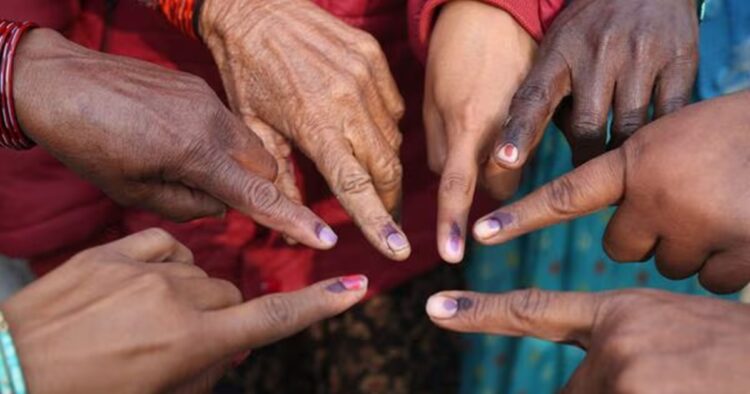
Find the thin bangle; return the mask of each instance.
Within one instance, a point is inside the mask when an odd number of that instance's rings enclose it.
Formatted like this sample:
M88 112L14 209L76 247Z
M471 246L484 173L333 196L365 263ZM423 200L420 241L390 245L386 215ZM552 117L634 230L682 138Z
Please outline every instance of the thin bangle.
M705 17L706 9L708 2L708 0L697 0L698 19L699 23L703 21Z
M13 83L14 61L17 48L22 37L27 31L37 26L30 22L16 22L4 20L0 20L0 147L20 150L29 149L35 145L21 130L16 114L13 90Z
M12 394L28 394L22 369L20 363L10 331L9 327L1 311L0 314L0 355L3 359L12 390Z

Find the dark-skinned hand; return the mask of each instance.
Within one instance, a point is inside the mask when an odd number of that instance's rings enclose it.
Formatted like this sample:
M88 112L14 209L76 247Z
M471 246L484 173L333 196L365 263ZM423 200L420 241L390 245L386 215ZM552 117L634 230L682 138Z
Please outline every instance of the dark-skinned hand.
M698 21L695 0L574 0L560 13L541 43L535 64L513 99L508 119L501 132L495 148L495 158L499 165L514 170L524 165L540 141L547 125L557 111L556 121L571 145L574 165L579 165L607 151L607 120L611 108L613 115L609 148L616 148L650 120L649 105L653 103L654 117L658 118L675 111L689 103L697 68L698 56Z
M15 62L14 93L18 118L26 134L63 163L99 187L118 203L148 208L175 220L187 220L200 217L221 215L228 206L247 214L260 223L281 231L307 245L318 248L329 248L335 244L336 236L325 223L308 209L287 199L272 183L277 173L274 158L265 150L262 141L223 105L217 96L203 80L189 74L172 71L137 60L103 54L86 49L66 40L52 30L37 29L28 33L21 42Z
M290 146L295 146L313 161L335 195L371 244L387 257L396 260L405 260L411 252L409 242L392 216L400 206L402 173L399 151L402 139L397 125L404 111L404 104L379 44L372 36L345 23L308 0L205 0L200 19L200 33L218 65L232 109L249 125L260 119L270 126L256 129L279 163L282 190L292 199L300 199L289 162Z
M750 337L746 334L750 323L750 306L704 297L681 295L660 291L642 289L602 293L551 292L529 289L494 295L454 291L438 293L428 300L427 311L433 321L441 327L462 332L479 332L497 335L530 336L550 341L575 344L587 351L586 356L562 391L567 394L629 394L670 393L691 394L714 393L745 393L750 385L750 375L746 372L750 361Z
M239 290L229 282L212 278L194 264L192 253L163 230L151 229L81 253L0 305L11 330L30 393L80 393L142 394L171 392L180 393L208 393L233 360L254 348L266 345L298 332L317 321L337 314L352 306L364 296L367 286L367 278L358 275L324 281L295 292L270 295L243 303Z
M477 239L486 244L497 244L534 230L591 213L616 203L620 206L609 223L604 238L604 250L616 261L642 261L655 254L657 269L668 278L680 279L699 273L700 282L710 290L724 293L738 291L750 281L750 168L750 90L735 94L693 105L647 125L621 147L589 162L568 174L542 187L523 199L496 211L477 222L474 229Z

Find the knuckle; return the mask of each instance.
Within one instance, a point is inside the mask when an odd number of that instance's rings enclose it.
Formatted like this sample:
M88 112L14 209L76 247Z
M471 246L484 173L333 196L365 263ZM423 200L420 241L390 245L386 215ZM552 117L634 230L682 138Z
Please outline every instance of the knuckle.
M171 284L169 280L165 275L158 272L152 271L148 271L141 274L136 280L139 285L148 290L159 294L163 294L171 292Z
M263 305L263 315L270 327L283 327L294 323L298 317L298 312L288 298L281 295L270 295L265 301Z
M602 135L606 121L602 121L601 117L598 113L590 111L585 111L576 115L571 126L571 133L575 138L588 141L599 139Z
M366 59L356 57L351 60L348 66L349 71L356 81L364 81L370 78L370 69Z
M550 302L550 294L535 288L528 289L515 292L509 297L507 306L509 318L513 320L517 326L527 332L532 332L540 316L547 308Z
M480 135L486 132L493 124L493 120L497 114L488 113L482 106L469 99L452 106L448 118L451 123L455 124L456 129L469 134Z
M366 193L370 189L372 182L371 177L366 173L359 171L353 171L343 168L339 172L336 183L336 193L342 195L358 195Z
M533 83L524 83L515 94L513 97L513 101L523 105L545 103L549 101L549 91L545 86Z
M643 112L640 110L627 110L617 115L617 120L614 126L615 131L623 135L629 136L636 132L641 127L645 124L645 118Z
M263 212L269 212L276 208L280 204L282 197L281 192L270 182L259 179L252 179L247 182L245 194L249 200L251 206Z
M379 188L386 190L393 190L398 189L401 185L403 174L403 168L398 157L395 156L385 159L381 166L384 170L378 180Z
M551 182L546 190L546 194L545 199L548 203L549 209L555 214L562 216L567 216L574 213L580 199L580 193L575 184L567 177L562 177Z
M440 184L439 193L440 198L450 198L455 195L458 194L465 196L471 194L472 183L464 173L447 172L442 175L442 180Z
M372 35L366 33L361 36L357 43L357 46L360 53L361 53L369 59L374 59L379 58L383 56L380 44Z
M685 97L681 96L675 97L668 97L660 101L661 112L660 115L666 115L675 112L689 104L689 99Z
M149 240L156 243L163 244L175 243L176 241L172 235L165 230L161 228L154 227L144 230L136 235L146 240Z

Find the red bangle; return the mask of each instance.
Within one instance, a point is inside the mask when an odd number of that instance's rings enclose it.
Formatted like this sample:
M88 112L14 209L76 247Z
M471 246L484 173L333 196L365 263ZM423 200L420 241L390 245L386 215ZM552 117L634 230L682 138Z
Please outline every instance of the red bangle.
M0 147L22 150L32 148L35 144L21 130L16 116L13 92L13 67L16 50L22 35L28 30L38 26L30 22L16 22L4 20L0 20L0 142Z
M197 38L197 33L195 29L194 16L196 9L196 0L159 0L159 8L169 22L185 34L193 38Z

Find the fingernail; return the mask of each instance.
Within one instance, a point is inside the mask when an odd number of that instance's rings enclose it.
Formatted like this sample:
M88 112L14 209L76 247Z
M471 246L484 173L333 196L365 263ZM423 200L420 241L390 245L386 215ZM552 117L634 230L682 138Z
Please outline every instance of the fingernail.
M496 153L497 158L501 161L511 164L516 163L519 157L519 152L517 147L511 143L506 143L499 148Z
M405 249L409 246L408 242L405 236L396 230L392 225L388 225L385 229L386 235L386 241L390 249L395 252Z
M446 251L452 261L457 261L461 260L462 256L462 236L460 227L454 222L451 226L449 237L447 241L446 247Z
M512 218L511 214L504 212L496 212L490 216L477 222L474 228L475 234L480 238L489 238L499 233L502 229L506 227L512 222Z
M429 316L439 319L446 319L454 317L458 311L458 303L456 299L438 295L436 295L429 298L427 302L426 309Z
M334 293L341 293L347 291L354 291L361 290L367 288L368 280L366 276L360 275L350 275L348 276L340 277L337 281L333 283L326 287L327 290Z
M338 239L337 235L333 231L329 226L321 224L316 224L316 232L318 237L324 244L328 246L332 246L336 244Z

